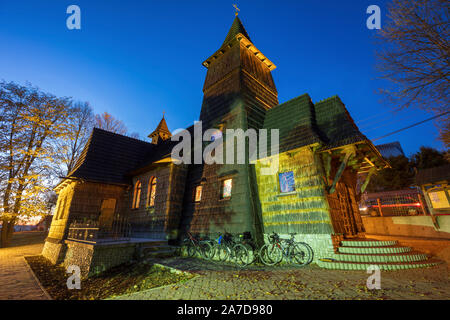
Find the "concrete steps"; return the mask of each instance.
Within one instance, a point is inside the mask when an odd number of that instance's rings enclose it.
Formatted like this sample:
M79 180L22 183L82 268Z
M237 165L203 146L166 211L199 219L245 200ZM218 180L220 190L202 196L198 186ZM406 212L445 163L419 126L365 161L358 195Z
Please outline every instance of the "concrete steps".
M410 269L432 267L440 263L440 260L431 259L425 262L396 263L366 263L346 262L340 261L332 262L328 262L318 261L319 266L327 269L346 270L362 270L366 271L370 265L377 265L381 270L386 271L390 271Z
M336 260L344 262L358 262L379 263L383 263L392 262L396 263L407 262L411 262L424 261L428 259L428 257L426 254L409 252L406 254L370 254L372 255L364 254L336 254L334 257Z
M406 253L411 251L413 250L409 247L391 246L393 247L367 247L369 246L361 247L357 247L353 246L349 247L343 247L345 246L337 248L339 253L358 254L393 254Z
M153 258L164 258L174 256L176 251L177 247L172 246L168 245L168 242L163 240L154 240L156 241L147 242L142 245L140 249L140 256L142 259Z
M432 259L426 254L414 251L409 247L399 246L397 242L393 240L385 241L379 241L368 239L366 240L347 240L341 241L336 253L329 259L321 260L317 262L320 267L328 269L345 270L365 270L372 265L377 265L382 270L402 270L407 269L431 267L442 262L436 259Z
M343 240L342 242L341 240L341 245L347 247L379 247L392 246L397 244L397 241L387 241L367 240L361 240L363 241L355 240L356 241L348 240Z

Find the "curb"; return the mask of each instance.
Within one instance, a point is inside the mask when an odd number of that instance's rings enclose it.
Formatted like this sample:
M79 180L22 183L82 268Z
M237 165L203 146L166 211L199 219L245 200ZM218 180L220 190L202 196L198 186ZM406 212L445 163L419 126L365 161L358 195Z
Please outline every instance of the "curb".
M22 256L26 265L28 269L31 273L37 283L41 289L44 293L48 300L54 300L48 293L42 285L34 272L31 267L28 263L25 257L32 257L30 256Z

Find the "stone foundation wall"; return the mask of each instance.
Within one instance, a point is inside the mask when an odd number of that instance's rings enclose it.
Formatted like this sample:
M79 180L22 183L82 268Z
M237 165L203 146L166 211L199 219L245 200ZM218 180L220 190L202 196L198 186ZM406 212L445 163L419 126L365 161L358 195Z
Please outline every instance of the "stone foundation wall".
M128 262L134 258L136 250L136 243L120 243L98 244L92 244L84 243L68 240L66 240L67 248L67 253L64 261L64 265L66 268L71 265L75 265L80 267L82 277L84 278L98 274L112 267Z
M47 238L45 242L44 247L42 251L42 256L43 256L51 261L51 263L55 264L59 264L60 263L64 260L64 256L66 252L67 247L66 247L65 243L61 242L56 239L51 239Z

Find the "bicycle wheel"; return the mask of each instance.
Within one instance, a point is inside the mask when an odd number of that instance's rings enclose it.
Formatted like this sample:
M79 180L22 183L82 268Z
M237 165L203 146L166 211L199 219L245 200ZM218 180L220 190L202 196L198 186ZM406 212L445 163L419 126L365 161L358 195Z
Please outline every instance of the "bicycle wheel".
M216 244L215 249L215 254L216 254L219 261L223 262L227 260L230 254L230 250L227 245L222 243L223 244Z
M307 247L302 245L299 246L299 244L295 244L291 246L290 246L288 250L289 256L291 262L301 266L304 266L308 264L309 258L309 251Z
M183 242L181 250L182 255L186 255L188 257L192 257L195 255L196 251L196 249L192 242L188 239L185 239Z
M214 254L213 248L210 242L208 241L203 241L199 243L199 246L201 254L202 257L207 260L211 260L211 259Z
M248 249L243 245L238 243L233 248L233 255L235 260L234 263L240 267L243 267L249 264L251 259L249 255Z
M313 260L314 255L313 250L311 246L304 242L297 242L296 245L299 246L300 250L303 246L308 252L308 259L306 263L306 264L310 264Z
M265 243L261 248L259 254L261 260L265 265L272 266L280 262L282 259L283 254L282 251L277 245L269 243Z

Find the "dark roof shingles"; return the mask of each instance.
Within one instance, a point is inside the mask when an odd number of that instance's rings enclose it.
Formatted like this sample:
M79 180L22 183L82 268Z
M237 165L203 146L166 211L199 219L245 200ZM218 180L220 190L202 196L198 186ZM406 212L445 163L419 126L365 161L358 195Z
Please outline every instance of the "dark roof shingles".
M345 106L337 95L328 99L319 102L315 104L315 112L317 125L322 135L326 140L326 144L323 149L329 149L351 144L362 141L368 140L359 130Z
M279 151L282 152L322 141L315 126L313 107L314 107L308 94L302 95L275 107L267 111L263 128L268 130L275 129L279 129ZM268 146L270 146L270 139L271 135L268 131Z
M92 181L108 183L128 183L126 174L132 169L146 158L151 155L154 150L155 146L147 142L125 136L100 129L94 128L92 134L74 168L68 175L68 177L74 177Z

